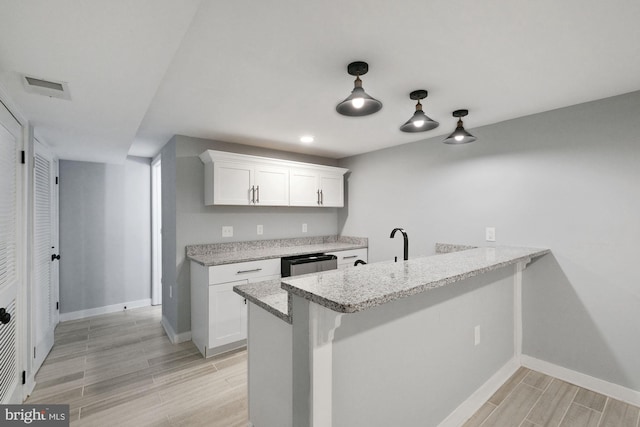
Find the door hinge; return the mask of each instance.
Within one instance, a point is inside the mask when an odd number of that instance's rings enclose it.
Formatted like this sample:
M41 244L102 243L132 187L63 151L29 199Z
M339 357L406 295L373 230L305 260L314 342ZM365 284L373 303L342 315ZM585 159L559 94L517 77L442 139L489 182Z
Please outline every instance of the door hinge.
M58 185L59 181L59 179L56 175L55 180L55 184Z
M56 310L59 310L59 302L56 302Z
M23 149L21 152L21 164L25 164L26 163L26 159L25 152Z
M22 372L22 385L25 385L26 383L26 372L24 369Z

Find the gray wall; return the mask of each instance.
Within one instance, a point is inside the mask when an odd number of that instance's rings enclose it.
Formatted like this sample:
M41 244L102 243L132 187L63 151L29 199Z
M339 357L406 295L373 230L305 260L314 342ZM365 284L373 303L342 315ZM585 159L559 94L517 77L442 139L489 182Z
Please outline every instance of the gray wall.
M61 160L59 165L60 183L60 313L66 313L150 298L151 277L150 238L150 160L144 158L130 157L121 165Z
M524 353L537 358L636 390L640 390L638 325L640 321L640 270L636 269L640 236L640 91L624 95L473 129L478 141L473 144L458 146L444 145L436 138L344 159L338 163L352 171L347 184L348 207L339 211L339 233L369 237L369 261L378 261L402 254L401 239L388 240L392 227L403 226L410 236L410 256L432 253L435 241L484 245L485 226L496 226L497 244L550 248L554 252L530 266L532 277L544 278L545 286L524 286ZM454 127L454 120L441 118L442 125Z
M190 263L185 261L185 245L197 244L310 236L335 235L337 231L337 208L304 208L237 206L204 206L204 165L198 156L207 149L224 151L312 163L330 165L336 165L337 160L242 145L182 136L177 135L162 150L163 203L171 203L171 193L165 199L165 168L169 162L175 161L175 170L166 172L167 180L174 179L174 184L167 182L167 186L174 185L173 189L175 197L175 226L167 223L173 221L170 213L166 219L163 211L163 230L170 230L175 227L175 243L171 246L163 245L164 253L171 257L175 254L175 272L163 271L163 288L169 286L168 277L175 277L174 301L168 300L168 292L163 291L163 304L169 304L171 308L163 308L163 314L177 333L190 331ZM231 238L221 238L221 226L233 226L235 235ZM259 223L264 226L264 234L259 237L256 233L256 227ZM302 233L302 223L308 223L308 233ZM176 178L168 177L174 173ZM168 154L169 150L176 154Z

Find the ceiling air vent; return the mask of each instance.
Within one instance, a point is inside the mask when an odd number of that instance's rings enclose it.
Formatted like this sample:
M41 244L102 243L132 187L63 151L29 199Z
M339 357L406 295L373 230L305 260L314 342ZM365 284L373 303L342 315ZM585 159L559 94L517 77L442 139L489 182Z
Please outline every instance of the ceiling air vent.
M71 98L67 82L59 82L47 80L31 76L23 75L23 85L26 91L32 93L50 97L70 100Z

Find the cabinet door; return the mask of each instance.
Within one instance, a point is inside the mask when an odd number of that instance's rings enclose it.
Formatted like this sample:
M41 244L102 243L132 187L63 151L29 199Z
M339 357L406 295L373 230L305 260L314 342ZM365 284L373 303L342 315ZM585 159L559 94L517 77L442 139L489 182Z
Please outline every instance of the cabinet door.
M241 280L227 283L209 286L209 340L208 344L209 348L213 348L246 339L247 333L247 307L243 297L237 294L233 290L233 286L247 283L247 280Z
M214 165L214 175L213 179L214 189L214 204L219 205L247 205L251 204L253 195L251 189L254 179L254 172L253 165L240 163L228 162L216 162Z
M319 185L321 192L320 202L323 207L344 207L344 192L343 175L323 174L319 175Z
M327 253L327 255L335 255L337 258L337 263L338 269L353 268L356 260L361 260L368 263L367 248L361 248L355 249L342 251L332 252Z
M290 169L290 206L320 206L318 180L318 176L317 172L313 170L295 169Z
M255 202L256 205L271 206L289 206L289 170L286 168L259 164L255 166L255 187L256 185Z

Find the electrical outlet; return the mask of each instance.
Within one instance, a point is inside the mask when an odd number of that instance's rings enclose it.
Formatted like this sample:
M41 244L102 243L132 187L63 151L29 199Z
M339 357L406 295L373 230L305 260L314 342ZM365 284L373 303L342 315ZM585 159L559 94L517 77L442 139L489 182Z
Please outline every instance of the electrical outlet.
M476 325L474 329L474 345L476 346L480 344L480 325Z
M496 241L495 232L495 227L486 227L485 231L486 241L490 242L494 242Z
M233 235L233 227L231 226L223 226L222 229L222 237L232 237Z
M308 224L304 223L302 225L302 232L305 233L307 232L307 225Z
M257 225L257 235L263 235L263 225Z

